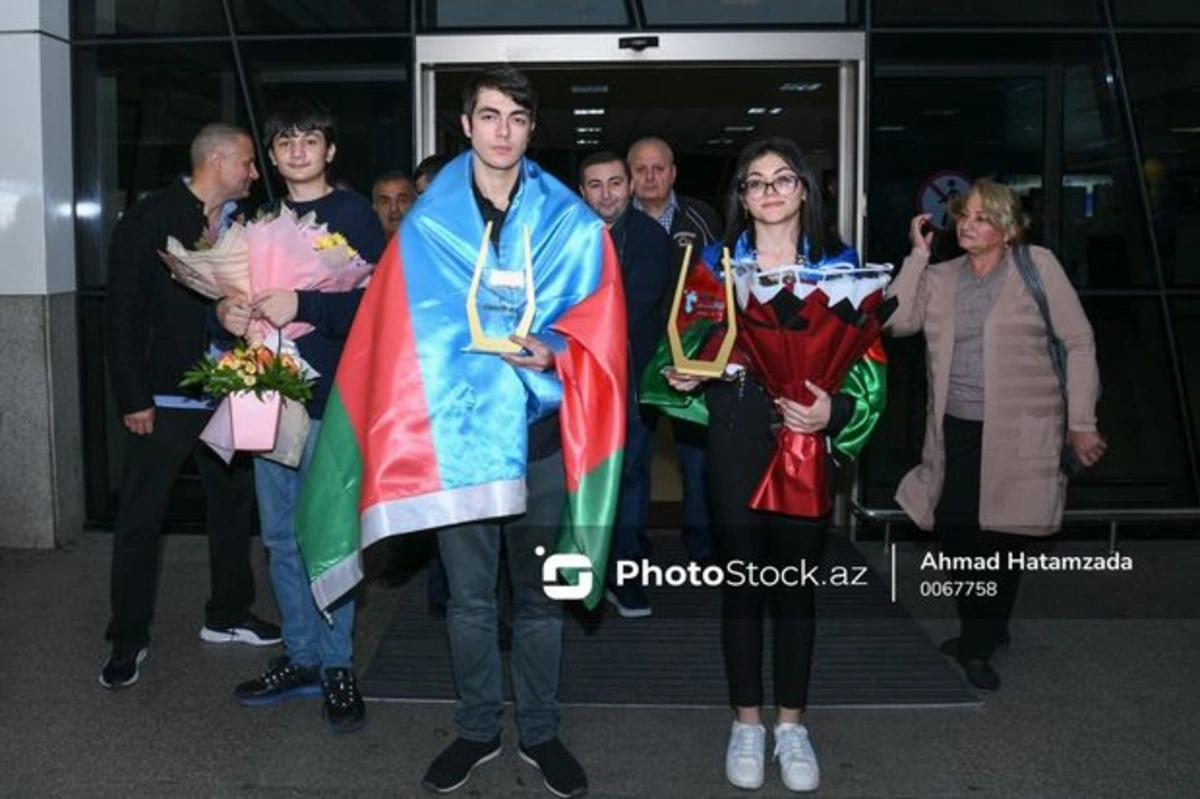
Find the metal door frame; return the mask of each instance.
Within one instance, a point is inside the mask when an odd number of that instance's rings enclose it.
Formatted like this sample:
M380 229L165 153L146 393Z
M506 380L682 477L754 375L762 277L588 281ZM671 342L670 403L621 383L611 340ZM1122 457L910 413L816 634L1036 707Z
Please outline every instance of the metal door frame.
M861 32L798 32L776 33L731 32L669 32L631 35L628 31L605 33L466 35L429 35L416 37L413 98L415 162L434 152L436 137L436 106L435 71L440 67L508 62L518 65L539 63L604 64L662 63L751 64L757 62L819 62L838 66L840 133L838 173L840 187L852 186L855 190L839 192L838 225L861 251L866 207L864 189L866 73L866 34Z

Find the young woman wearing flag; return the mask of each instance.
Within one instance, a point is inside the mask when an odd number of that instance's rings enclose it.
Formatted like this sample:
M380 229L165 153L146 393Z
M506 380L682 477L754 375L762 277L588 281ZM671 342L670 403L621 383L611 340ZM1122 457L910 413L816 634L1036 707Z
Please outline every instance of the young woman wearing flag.
M777 567L816 566L820 562L828 530L829 502L825 458L852 459L860 450L883 410L885 361L879 344L881 280L865 285L856 253L825 227L819 187L792 140L773 138L752 143L741 153L729 191L725 242L737 289L737 338L726 380L703 381L668 369L666 379L677 391L703 390L709 413L708 448L710 502L722 561ZM813 585L762 585L748 579L743 585L723 588L723 639L730 698L735 714L726 755L726 776L737 788L757 788L763 785L766 731L763 722L763 620L768 599L774 603L775 754L785 786L796 792L817 789L819 766L802 719L807 701L815 623ZM723 275L721 245L702 252L704 266ZM723 334L719 327L706 350Z

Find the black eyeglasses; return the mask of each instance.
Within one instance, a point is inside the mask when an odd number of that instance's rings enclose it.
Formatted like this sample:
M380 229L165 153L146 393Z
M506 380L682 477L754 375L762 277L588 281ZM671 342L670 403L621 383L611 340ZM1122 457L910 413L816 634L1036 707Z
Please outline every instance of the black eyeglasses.
M789 196L795 192L800 184L800 179L797 175L788 173L778 176L769 182L759 178L751 178L741 182L740 188L747 197L758 198L764 195L770 188L779 196Z

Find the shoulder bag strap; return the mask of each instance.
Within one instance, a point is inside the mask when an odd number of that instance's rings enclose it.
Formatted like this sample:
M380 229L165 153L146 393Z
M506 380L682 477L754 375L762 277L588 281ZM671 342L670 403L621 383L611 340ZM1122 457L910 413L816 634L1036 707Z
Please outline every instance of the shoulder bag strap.
M1018 244L1013 247L1014 259L1022 278L1042 317L1047 333L1049 354L1055 372L1060 384L1060 389L1066 401L1067 394L1067 380L1064 348L1058 338L1050 316L1046 294L1041 276L1033 262L1027 245Z

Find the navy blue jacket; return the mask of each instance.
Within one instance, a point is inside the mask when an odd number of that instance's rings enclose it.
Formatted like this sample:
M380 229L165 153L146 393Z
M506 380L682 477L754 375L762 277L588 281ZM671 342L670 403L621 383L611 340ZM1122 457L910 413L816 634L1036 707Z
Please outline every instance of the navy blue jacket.
M632 385L636 386L665 329L664 300L670 290L670 278L680 260L679 250L661 226L645 213L629 205L609 230L620 265L625 291Z

